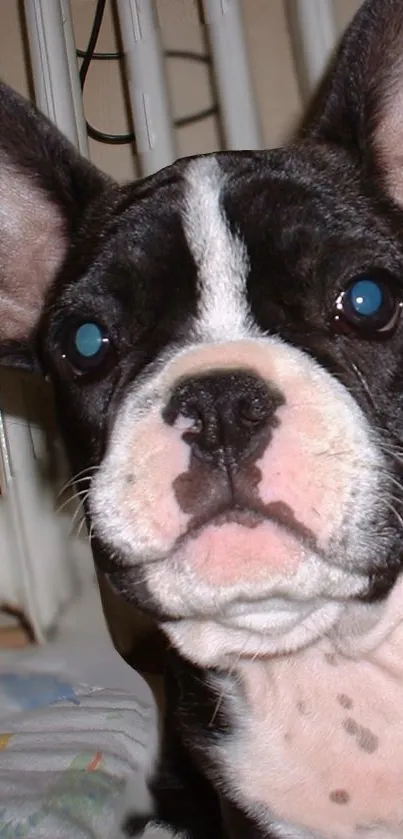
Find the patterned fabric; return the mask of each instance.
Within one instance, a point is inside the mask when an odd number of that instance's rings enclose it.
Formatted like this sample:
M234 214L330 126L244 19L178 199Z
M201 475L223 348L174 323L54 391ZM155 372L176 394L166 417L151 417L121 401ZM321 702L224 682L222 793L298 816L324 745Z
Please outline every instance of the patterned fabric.
M155 758L157 747L156 707L126 692L70 684L68 680L51 673L6 672L0 669L0 839L112 839L119 836L118 824L127 800L140 813L147 811L149 800L145 781L148 770Z

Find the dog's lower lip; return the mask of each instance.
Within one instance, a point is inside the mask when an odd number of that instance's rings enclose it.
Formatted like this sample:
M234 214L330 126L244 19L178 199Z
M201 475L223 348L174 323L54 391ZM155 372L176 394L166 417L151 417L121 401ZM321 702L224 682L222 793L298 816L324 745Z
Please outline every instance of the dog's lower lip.
M260 524L264 519L263 514L248 508L236 508L226 510L211 518L207 524L219 525L223 524L232 523L238 524L245 527L253 528Z
M207 527L219 527L228 524L237 524L243 527L252 529L263 523L267 519L263 514L250 508L233 507L225 509L215 514L199 518L189 526L184 534L180 537L179 541L190 538L195 538Z
M260 525L271 524L287 532L299 541L304 541L305 534L299 532L298 528L292 526L292 523L282 521L281 518L275 515L270 515L268 511L257 509L250 507L239 507L236 506L223 509L217 513L203 516L193 521L179 538L175 547L187 540L197 538L204 529L208 527L214 527L218 528L227 524L237 524L247 529L254 529Z

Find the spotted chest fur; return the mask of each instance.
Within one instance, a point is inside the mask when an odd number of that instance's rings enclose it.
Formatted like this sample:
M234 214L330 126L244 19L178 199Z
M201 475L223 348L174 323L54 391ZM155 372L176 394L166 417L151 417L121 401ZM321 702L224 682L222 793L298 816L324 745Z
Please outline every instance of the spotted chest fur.
M314 836L323 839L390 839L403 836L403 722L401 712L403 704L403 625L401 617L403 584L400 580L393 594L382 607L368 607L362 623L371 622L377 611L378 619L368 631L357 633L354 642L341 638L325 638L292 656L238 664L237 688L222 684L218 688L222 697L225 693L234 727L232 736L221 739L216 749L217 761L224 766L229 793L248 812L254 811L264 830L269 823L271 834L290 837Z

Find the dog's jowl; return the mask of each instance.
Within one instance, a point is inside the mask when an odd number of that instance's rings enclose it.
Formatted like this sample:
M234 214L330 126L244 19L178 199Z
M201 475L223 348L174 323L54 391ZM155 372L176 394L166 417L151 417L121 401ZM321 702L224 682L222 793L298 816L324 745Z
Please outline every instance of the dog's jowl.
M292 146L267 152L224 153L180 161L150 178L128 186L115 185L79 157L47 121L6 87L0 89L0 326L2 363L41 371L53 384L61 428L74 472L88 475L87 514L97 561L120 593L154 616L169 640L165 734L161 760L150 782L155 798L155 816L192 838L291 837L298 839L403 839L403 317L403 4L397 0L365 1L346 36L312 118Z

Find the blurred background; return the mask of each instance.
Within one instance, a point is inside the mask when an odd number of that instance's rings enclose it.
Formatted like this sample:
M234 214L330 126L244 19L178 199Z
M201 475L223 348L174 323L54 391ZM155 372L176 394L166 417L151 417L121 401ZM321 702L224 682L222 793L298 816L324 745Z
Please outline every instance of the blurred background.
M261 127L263 147L272 147L283 143L288 138L301 114L304 103L290 39L290 19L293 7L284 0L241 0L240 4L254 92ZM94 61L91 65L86 84L84 100L86 116L92 125L107 132L123 132L128 130L128 108L125 100L122 62ZM18 0L7 0L0 5L0 77L25 96L32 95L26 38L24 32L22 5ZM196 61L165 58L165 66L173 113L178 118L209 108L214 98L208 65ZM202 54L206 52L205 26L201 23L197 0L157 0L156 5L161 41L165 50L187 50ZM177 130L178 156L214 151L221 145L217 118L211 117ZM137 174L131 147L103 145L90 139L90 157L103 169L119 180L129 179ZM70 0L76 46L86 49L97 0ZM108 0L96 50L111 51L118 49L119 38L113 0ZM340 34L359 6L359 0L332 0L336 37ZM320 7L322 0L306 0L308 7Z

